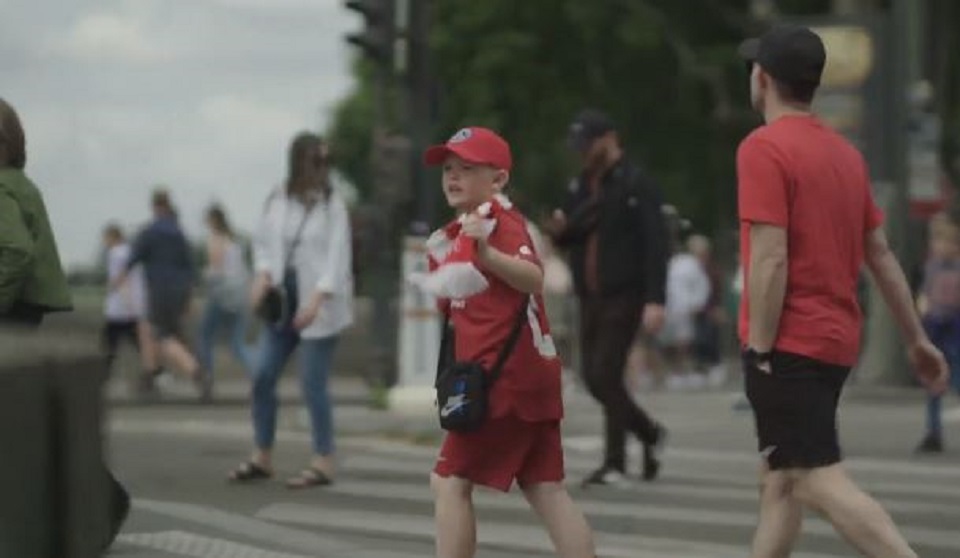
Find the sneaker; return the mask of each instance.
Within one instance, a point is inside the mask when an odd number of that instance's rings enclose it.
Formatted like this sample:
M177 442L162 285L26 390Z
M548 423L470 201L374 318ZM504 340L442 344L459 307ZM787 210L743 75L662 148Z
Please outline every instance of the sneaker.
M915 452L919 454L930 453L943 453L944 449L942 439L939 435L927 434L916 449Z
M659 458L663 451L668 437L668 430L661 424L657 424L655 428L656 430L656 437L654 443L643 443L643 459L641 475L644 481L653 481L658 477L661 467L661 462Z
M627 483L627 479L623 472L613 467L607 466L603 466L586 477L581 484L582 488L588 488L594 486L625 486Z

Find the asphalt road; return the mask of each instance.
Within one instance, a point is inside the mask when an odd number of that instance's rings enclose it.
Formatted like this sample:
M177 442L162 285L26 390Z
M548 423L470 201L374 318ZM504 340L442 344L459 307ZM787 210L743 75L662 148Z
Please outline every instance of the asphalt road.
M297 407L295 384L286 385L289 402L281 418L277 462L280 478L254 486L234 487L224 482L224 474L247 454L250 427L241 397L207 408L190 403L188 390L172 388L168 404L147 406L128 404L115 406L110 416L112 466L134 494L135 508L110 556L116 558L289 558L322 557L419 558L432 555L432 506L428 480L438 435L431 418L400 418L354 404L337 407L340 476L333 487L299 492L287 491L281 481L307 462L308 435ZM745 556L756 520L756 465L750 414L731 410L732 393L706 393L658 393L643 398L653 412L670 427L671 437L662 478L653 484L636 481L625 487L581 490L577 482L597 464L600 442L598 409L580 392L569 397L565 445L571 489L596 531L600 557L732 558ZM869 394L853 392L845 400L840 422L851 472L886 505L923 558L960 557L960 407L948 405L948 432L953 429L953 451L937 457L915 458L910 452L918 440L923 416L921 396L912 391ZM481 492L478 496L480 557L551 556L549 540L518 494L503 495ZM856 555L823 520L809 516L794 556L804 558L836 558ZM341 401L354 401L356 386L333 386ZM244 386L221 386L224 392L243 394Z

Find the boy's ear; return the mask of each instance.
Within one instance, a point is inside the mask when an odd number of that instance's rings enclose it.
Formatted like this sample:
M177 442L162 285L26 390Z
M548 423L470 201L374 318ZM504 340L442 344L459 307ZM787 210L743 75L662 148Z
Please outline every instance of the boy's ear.
M495 176L494 181L495 188L499 191L506 187L510 177L509 171L498 169Z

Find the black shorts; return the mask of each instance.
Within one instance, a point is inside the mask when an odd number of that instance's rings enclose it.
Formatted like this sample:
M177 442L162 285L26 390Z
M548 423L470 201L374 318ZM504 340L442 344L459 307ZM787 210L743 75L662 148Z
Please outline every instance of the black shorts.
M120 342L125 338L139 351L139 341L137 327L138 322L135 320L118 320L105 322L102 332L102 341L103 347L108 356L112 357L116 355Z
M850 371L849 367L827 364L808 357L778 351L773 354L771 375L744 362L746 393L754 412L759 449L771 470L796 469L811 469L836 464L842 460L836 421L837 409L842 389Z
M154 337L160 340L172 338L182 338L182 329L190 299L189 291L180 289L163 289L149 291L148 300L148 314Z

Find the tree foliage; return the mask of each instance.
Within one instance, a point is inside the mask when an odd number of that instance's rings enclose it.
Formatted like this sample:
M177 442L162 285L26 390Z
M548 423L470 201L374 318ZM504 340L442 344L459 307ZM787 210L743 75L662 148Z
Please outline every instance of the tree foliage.
M748 110L747 74L735 51L740 41L761 29L750 15L750 0L523 0L445 0L432 2L433 22L429 41L440 92L439 119L430 137L439 142L464 125L485 125L498 130L512 143L515 159L513 187L525 210L535 216L558 202L569 179L576 173L576 158L563 144L569 120L581 107L592 106L606 110L618 123L626 150L658 180L667 198L702 231L710 232L732 224L735 211L735 149L741 138L760 121ZM373 100L371 73L358 66L358 89L338 107L332 131L337 150L344 154L340 168L365 192L369 192L369 155ZM832 0L779 0L776 4L782 14L810 15L829 11Z

